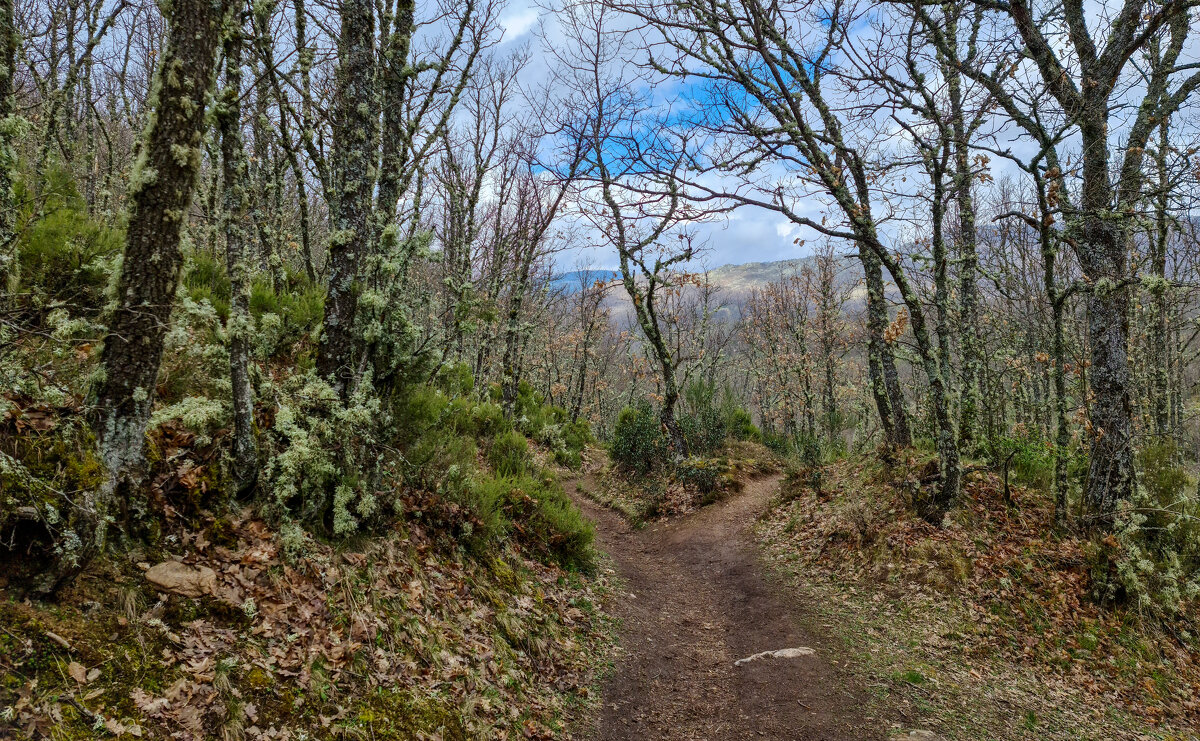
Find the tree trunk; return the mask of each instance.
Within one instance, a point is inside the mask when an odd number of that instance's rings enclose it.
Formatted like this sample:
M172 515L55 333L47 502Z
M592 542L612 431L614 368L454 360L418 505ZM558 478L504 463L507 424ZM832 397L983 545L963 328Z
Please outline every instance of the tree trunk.
M109 476L97 492L80 495L66 527L78 537L79 547L63 550L36 586L37 591L50 592L77 573L105 545L106 521L114 503L129 511L139 468L143 462L146 425L152 409L164 338L169 326L183 259L179 243L201 161L207 95L214 78L217 51L225 13L225 4L198 0L178 0L172 7L167 41L156 76L149 123L132 173L129 197L130 211L123 262L102 355L103 378L96 397L95 427L100 455Z
M978 268L975 206L973 196L973 174L970 162L970 141L962 97L962 74L956 69L947 69L954 157L954 188L959 220L959 309L961 368L960 372L959 449L970 450L975 446L979 404L979 383L980 347L977 318L978 297L977 276ZM948 13L949 26L948 35L957 42L957 28L958 14Z
M15 236L15 206L12 173L15 164L15 152L12 145L16 122L12 118L15 108L13 81L18 40L14 20L14 0L0 0L0 294L8 295L8 284L15 259L12 253Z
M1081 204L1081 228L1076 250L1086 276L1093 283L1088 305L1088 322L1091 347L1091 366L1087 373L1095 401L1091 406L1092 441L1086 495L1087 503L1102 521L1110 519L1118 503L1132 498L1135 479L1133 462L1131 376L1128 357L1128 287L1122 284L1127 272L1128 235L1125 226L1112 215L1113 191L1109 176L1107 101L1094 101L1080 127L1084 153Z
M525 251L520 253L520 264L516 283L511 287L511 291L505 325L505 348L502 361L502 398L505 414L510 417L513 415L515 401L518 395L520 380L518 357L521 335L520 318L523 302L528 286L529 276L536 250L536 245L523 246Z
M1067 474L1067 451L1070 444L1069 421L1067 417L1066 376L1064 365L1066 360L1064 327L1063 326L1063 302L1056 289L1050 293L1053 325L1053 366L1052 371L1054 395L1056 433L1054 449L1054 482L1055 524L1061 529L1065 527L1068 509L1067 496L1068 487ZM1047 282L1053 287L1053 261L1047 267Z
M929 386L933 410L941 481L937 493L926 502L920 504L918 514L934 524L939 524L959 494L962 474L957 443L957 436L950 410L948 393L932 338L926 324L923 306L920 299L907 279L900 264L888 254L885 247L872 235L868 235L869 245L891 274L908 310L923 369Z
M911 446L911 435L902 391L900 387L893 352L884 337L888 324L888 317L881 263L869 246L860 242L858 249L859 257L863 266L867 297L868 372L872 393L887 442L901 448Z
M238 493L243 493L253 487L257 479L257 451L253 431L253 399L249 371L249 335L252 330L252 322L249 306L249 267L246 254L245 221L248 209L247 166L241 131L242 48L243 41L240 29L232 29L225 43L226 84L220 114L222 169L224 184L224 211L227 267L231 286L230 316L227 328L229 340L230 369L234 418L233 477Z
M1165 119L1159 127L1159 141L1155 156L1158 178L1158 191L1154 198L1155 220L1155 232L1151 239L1151 271L1157 280L1152 287L1149 303L1151 314L1149 325L1149 337L1151 388L1151 403L1154 421L1155 434L1164 439L1171 435L1170 416L1170 392L1169 371L1171 364L1169 345L1168 296L1166 277L1166 259L1170 234L1168 212L1169 180L1167 166L1169 147L1168 123Z
M1108 519L1115 511L1118 502L1130 499L1133 493L1135 477L1133 460L1131 378L1127 350L1128 326L1128 293L1126 288L1113 286L1111 277L1106 285L1104 279L1098 281L1090 298L1088 322L1091 347L1090 387L1095 397L1091 409L1092 439L1087 487L1087 500L1093 511L1103 519ZM1104 228L1115 231L1111 225L1105 223Z
M337 85L333 109L332 189L335 199L330 205L331 232L328 257L329 281L322 335L318 349L317 370L344 399L352 390L358 340L356 321L358 300L361 290L360 267L373 240L373 199L375 187L378 99L375 78L375 21L372 3L368 0L345 0L342 4Z

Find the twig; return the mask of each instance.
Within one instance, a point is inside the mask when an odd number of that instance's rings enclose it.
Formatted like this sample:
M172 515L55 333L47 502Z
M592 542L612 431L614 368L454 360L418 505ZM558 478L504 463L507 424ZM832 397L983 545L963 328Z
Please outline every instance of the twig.
M74 651L72 644L64 638L53 632L49 631L45 631L45 636L57 643L68 651Z

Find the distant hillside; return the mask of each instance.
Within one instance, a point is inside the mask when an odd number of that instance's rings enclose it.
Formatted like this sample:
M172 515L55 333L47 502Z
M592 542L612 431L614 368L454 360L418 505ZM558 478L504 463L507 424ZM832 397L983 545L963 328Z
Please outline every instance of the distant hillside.
M799 273L804 267L812 262L813 256L785 260L723 265L709 270L710 280L729 294L741 295L762 287L782 277ZM587 278L586 282L620 280L620 271L596 269L563 273L551 279L551 286L573 292L582 285L581 279ZM851 258L842 258L842 281L857 281L858 273L852 269L855 263Z
M590 269L572 271L553 276L550 280L551 287L556 289L560 288L572 293L579 290L582 285L591 284L597 281L606 282L620 279L620 272L616 270Z
M767 262L755 262L724 265L710 270L710 278L714 284L722 287L725 291L735 294L748 293L752 290L760 288L783 277L799 273L804 266L812 262L813 258L809 257Z

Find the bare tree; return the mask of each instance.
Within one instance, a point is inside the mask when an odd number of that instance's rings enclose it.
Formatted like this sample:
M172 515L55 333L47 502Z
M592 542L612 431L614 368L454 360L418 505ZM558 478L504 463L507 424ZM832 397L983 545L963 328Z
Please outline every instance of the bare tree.
M1144 162L1148 141L1158 122L1172 115L1200 84L1200 72L1178 79L1177 61L1191 33L1191 3L1170 3L1155 7L1141 0L1126 0L1114 16L1103 18L1099 26L1088 23L1082 3L1072 2L1042 10L1025 0L983 5L1009 19L1014 37L1001 43L993 55L1013 55L990 73L982 65L960 64L963 73L986 86L1008 115L1036 140L1044 139L1044 132L1029 116L1008 82L1029 59L1046 91L1054 98L1079 132L1082 173L1078 201L1064 204L1070 242L1089 283L1090 386L1096 396L1087 495L1091 507L1105 520L1114 512L1118 502L1131 498L1134 484L1131 378L1128 355L1129 251L1134 214L1142 198L1146 177ZM1157 35L1165 36L1135 115L1114 158L1111 126L1112 98L1127 69L1130 59ZM944 50L953 44L930 22L935 42ZM1057 48L1050 39L1059 31L1071 44Z
M245 491L254 485L257 478L257 451L253 430L253 394L249 373L249 336L252 329L252 320L249 308L249 281L250 267L247 259L245 225L249 204L247 163L241 131L242 53L244 42L241 24L228 32L224 43L225 85L220 101L219 120L221 143L222 177L224 182L223 215L225 227L226 263L231 285L230 316L228 324L231 386L234 417L233 470L238 491Z
M765 4L759 0L741 0L735 3L686 2L667 10L654 3L616 2L616 6L647 24L660 40L651 49L656 70L681 78L698 77L708 82L709 95L719 104L707 107L708 116L690 123L714 132L726 145L689 162L691 171L727 173L745 178L741 189L711 188L693 176L688 186L714 197L760 206L784 214L793 222L833 238L848 240L858 247L867 282L872 385L883 425L893 439L907 430L907 419L896 411L904 406L882 336L887 324L880 266L887 268L910 316L921 365L930 388L940 466L939 491L921 507L928 519L939 522L960 491L961 470L949 393L925 314L925 306L897 256L885 245L875 210L882 173L869 156L869 142L852 139L855 119L830 103L826 86L832 55L846 46L856 10L836 3L828 7L805 2ZM806 194L794 192L794 182L830 198L844 227L802 215L796 208ZM751 177L762 161L787 169L786 184L761 182Z

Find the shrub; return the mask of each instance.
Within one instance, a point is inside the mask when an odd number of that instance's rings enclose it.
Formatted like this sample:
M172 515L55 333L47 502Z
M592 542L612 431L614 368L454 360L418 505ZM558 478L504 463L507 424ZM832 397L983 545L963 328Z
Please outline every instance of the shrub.
M693 455L712 455L723 445L727 435L726 418L715 402L715 385L695 380L684 391L685 410L678 415L678 422L689 449Z
M470 401L463 399L451 399L435 387L418 385L403 390L393 405L394 425L393 444L403 452L403 469L405 479L414 484L435 489L443 485L448 478L464 475L473 469L476 450L475 422Z
M682 485L706 497L714 494L721 488L726 467L725 462L719 459L709 459L697 457L691 457L679 463L675 470L675 479Z
M557 447L553 448L556 462L572 469L579 469L582 465L582 451L589 443L594 441L587 421L581 419L574 422L569 422L546 428L554 430L554 442Z
M499 405L491 402L482 402L472 406L470 411L469 426L471 433L478 437L493 436L510 431L512 427L503 410Z
M268 439L272 453L264 470L265 488L273 496L269 506L281 520L293 519L332 535L347 536L366 527L383 510L369 479L381 464L378 440L386 428L386 417L370 383L361 383L347 402L343 403L334 389L313 374L295 376L279 387L269 387L277 412Z
M1008 469L1014 483L1047 490L1053 483L1054 469L1053 449L1038 435L1027 434L1001 438L988 442L987 453L997 467L1001 467L1007 459Z
M202 396L221 400L229 397L229 359L223 326L215 308L207 301L196 302L185 297L173 312L170 329L164 337L164 352L158 382L159 398L163 403L172 404L188 397Z
M568 450L576 452L580 452L589 444L595 441L590 425L586 420L581 418L575 421L565 423L562 427L562 436Z
M474 481L465 494L468 505L484 525L483 539L497 541L510 534L525 547L567 568L588 568L592 561L591 543L594 537L594 531L559 486L548 480L539 480L526 475L517 476L482 477Z
M19 573L24 578L42 567L42 560L60 550L69 555L77 552L82 543L69 525L75 514L75 500L79 492L97 488L106 478L105 468L97 456L94 437L79 410L53 407L26 397L0 399L0 559L0 566L11 577Z
M278 292L271 281L266 276L259 276L252 280L250 288L249 307L252 315L257 319L267 314L279 315L287 328L295 334L315 329L323 317L325 288L298 278L293 282L297 285Z
M743 408L736 407L725 414L725 423L729 436L739 441L750 442L763 442L762 433L753 423L751 414Z
M497 475L506 477L523 475L527 468L529 460L528 444L526 438L517 431L509 431L498 435L493 439L488 452L489 463Z
M96 314L104 307L104 295L115 258L120 255L123 245L123 236L120 231L93 219L68 170L60 166L51 166L38 181L38 193L30 193L22 182L17 190L17 199L32 207L31 211L20 215L25 222L17 231L18 237L16 245L18 286L0 285L7 292L11 287L28 294L32 304L41 307L56 303L69 304L77 313Z
M231 285L223 260L214 253L192 250L185 255L182 284L187 298L197 303L205 301L211 304L223 321L228 319L230 309Z
M472 371L466 363L457 363L455 364L446 364L439 369L436 376L436 381L439 387L446 393L452 396L464 396L474 391L475 381Z
M711 455L717 452L725 442L726 436L725 422L718 410L708 407L692 413L679 415L678 421L689 450L694 455Z
M558 425L566 421L568 416L564 408L545 404L544 398L533 389L531 385L523 381L518 385L518 391L513 407L515 426L530 438L539 439L543 429L548 425Z
M658 414L648 401L640 400L623 409L618 416L610 446L610 453L614 461L627 472L644 475L664 465L668 459L668 441L662 430Z
M1186 472L1175 463L1175 446L1168 441L1148 444L1137 453L1141 479L1134 498L1117 514L1112 535L1091 544L1089 552L1093 565L1092 574L1094 595L1103 601L1117 600L1128 602L1144 614L1162 618L1171 618L1183 613L1200 597L1200 501Z

